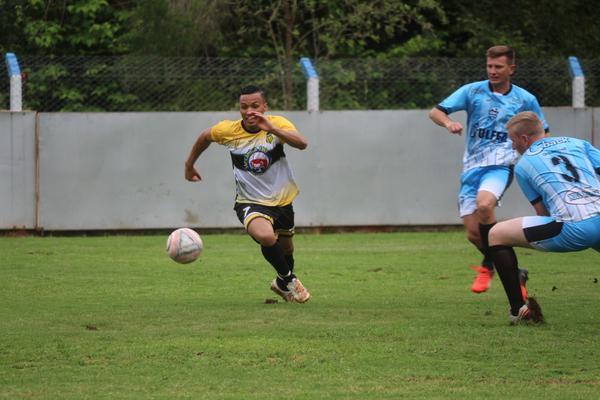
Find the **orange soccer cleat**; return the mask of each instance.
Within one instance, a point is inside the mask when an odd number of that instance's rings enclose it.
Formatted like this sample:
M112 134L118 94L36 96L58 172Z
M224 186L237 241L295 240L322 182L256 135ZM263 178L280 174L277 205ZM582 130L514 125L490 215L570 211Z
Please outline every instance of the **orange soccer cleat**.
M477 272L477 274L471 288L472 292L478 293L482 293L488 290L491 285L492 279L494 274L493 270L480 266L470 267Z

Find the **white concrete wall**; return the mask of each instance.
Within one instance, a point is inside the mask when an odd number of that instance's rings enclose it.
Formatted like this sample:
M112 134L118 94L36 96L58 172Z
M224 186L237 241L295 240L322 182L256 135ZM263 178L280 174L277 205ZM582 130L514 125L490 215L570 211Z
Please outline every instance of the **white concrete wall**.
M183 176L183 164L192 145L200 131L224 118L237 119L238 114L225 112L204 113L39 113L39 228L47 230L83 230L168 228L182 226L213 228L240 227L233 211L234 188L230 159L226 149L214 143L196 164L204 179L199 183L186 182ZM425 110L391 110L381 111L273 112L287 116L309 140L308 150L285 149L302 191L295 203L297 226L415 225L460 224L456 203L464 138L451 135L430 121ZM18 227L35 228L35 113L1 113L0 118L1 169L0 198L4 206L0 211L0 230ZM591 140L593 131L599 144L595 109L543 108L554 135L571 135ZM508 191L498 214L502 218L530 214L531 210L515 183ZM465 114L454 116L464 122Z
M0 229L31 229L35 227L35 113L17 112L0 112Z

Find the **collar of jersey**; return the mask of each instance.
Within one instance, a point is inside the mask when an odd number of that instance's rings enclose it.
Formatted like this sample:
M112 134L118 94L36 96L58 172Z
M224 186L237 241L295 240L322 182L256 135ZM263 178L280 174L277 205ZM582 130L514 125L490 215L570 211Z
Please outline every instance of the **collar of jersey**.
M262 129L258 129L257 131L251 131L248 129L246 127L243 120L240 120L242 128L248 133L252 134L256 134L262 131Z
M513 85L511 82L509 88L506 92L502 93L498 92L494 92L490 82L489 83L489 79L488 82L488 87L490 91L490 92L494 93L498 93L502 95L507 95L512 91Z

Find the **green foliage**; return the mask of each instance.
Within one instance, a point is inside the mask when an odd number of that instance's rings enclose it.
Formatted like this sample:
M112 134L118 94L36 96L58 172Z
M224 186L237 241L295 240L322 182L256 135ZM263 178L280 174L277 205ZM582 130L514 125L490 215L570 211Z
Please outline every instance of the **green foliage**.
M488 47L501 43L509 44L517 50L517 54L523 57L558 57L565 58L572 55L583 57L594 53L600 44L600 27L596 22L600 16L600 10L594 2L589 0L558 1L554 0L531 1L525 0L449 0L444 2L444 9L448 18L448 24L439 27L446 32L447 50L440 55L455 57L466 56L483 56Z
M184 57L197 56L219 56L219 49L223 44L223 31L229 28L222 21L226 12L226 2L215 0L184 0L178 1L156 0L138 1L132 12L130 23L130 28L125 38L131 53L139 55L152 55Z
M49 55L79 55L120 54L127 50L123 43L119 40L125 29L125 24L130 14L128 10L122 8L119 1L97 0L80 0L76 2L58 2L39 0L1 0L0 7L3 22L7 22L8 37L2 40L2 50L15 52L26 55L44 54Z
M238 73L238 80L261 81L268 86L276 108L303 109L306 91L296 62L302 56L312 57L322 69L322 109L358 108L400 108L427 107L439 100L439 92L448 93L452 82L466 82L435 70L428 72L405 71L412 76L410 80L383 83L382 71L393 74L391 69L362 66L356 72L339 66L352 59L374 65L378 63L403 64L407 58L483 58L487 47L500 43L510 44L517 49L518 81L540 97L542 105L569 105L568 69L553 68L546 72L539 68L523 68L522 60L554 61L572 55L592 59L600 42L600 8L588 0L557 2L553 0L532 1L453 0L365 1L357 0L258 0L250 3L242 0L81 0L73 2L46 0L0 0L0 52L13 51L22 60L34 56L54 57L47 67L22 63L30 78L25 87L27 108L36 108L48 103L54 105L39 110L166 110L221 109L230 102L216 90L210 97L214 103L198 106L205 92L202 87L233 84L231 79L195 76L168 82L166 78L152 90L142 78L99 79L102 72L107 73L117 61L100 61L98 71L95 61L85 62L86 71L67 65L57 65L56 57L125 56L175 57L204 58L249 58L275 61L273 72L251 77ZM588 104L599 104L597 84L588 90ZM80 76L92 78L79 86L70 82L66 76ZM589 67L588 82L595 83L596 68ZM93 96L106 96L101 104L92 102ZM52 70L61 67L65 75L54 76ZM157 102L162 89L166 95L165 103ZM413 83L416 88L410 96L404 94ZM442 89L436 86L445 78L448 85ZM145 97L143 90L153 91L153 97ZM0 88L5 94L8 83L2 82ZM5 104L7 94L0 99ZM227 85L220 90L231 90Z

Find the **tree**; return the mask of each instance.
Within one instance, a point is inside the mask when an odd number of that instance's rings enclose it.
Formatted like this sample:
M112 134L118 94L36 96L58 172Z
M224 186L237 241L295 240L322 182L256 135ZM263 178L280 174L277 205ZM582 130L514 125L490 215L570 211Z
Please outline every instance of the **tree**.
M230 16L228 26L235 27L228 32L230 37L234 35L238 42L244 43L243 47L232 47L228 49L230 53L234 51L245 56L260 57L276 56L282 71L281 84L285 99L284 106L289 107L293 96L292 69L299 57L305 55L318 59L329 59L338 57L358 57L387 52L398 48L398 42L405 42L422 33L431 34L432 20L444 19L443 12L436 1L430 0L401 2L386 0L367 2L359 0L309 0L302 2L295 0L259 0L249 3L239 0L230 2Z
M226 10L227 2L216 0L145 0L138 2L132 13L131 24L126 39L132 54L190 57L213 57L219 55L219 49L224 45L222 32L228 28L222 22Z
M0 49L28 55L107 55L122 54L128 50L121 39L126 27L126 22L129 15L125 0L81 0L74 2L51 0L0 0L0 23L2 35L0 42Z
M596 22L600 16L600 10L595 2L588 0L573 0L569 1L549 0L530 1L526 0L446 0L443 5L448 17L448 23L440 25L439 29L445 32L446 50L439 54L454 57L474 56L481 57L489 46L501 43L508 44L517 49L517 54L526 57L544 56L564 58L571 55L584 57L595 53L600 43L600 26Z

